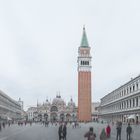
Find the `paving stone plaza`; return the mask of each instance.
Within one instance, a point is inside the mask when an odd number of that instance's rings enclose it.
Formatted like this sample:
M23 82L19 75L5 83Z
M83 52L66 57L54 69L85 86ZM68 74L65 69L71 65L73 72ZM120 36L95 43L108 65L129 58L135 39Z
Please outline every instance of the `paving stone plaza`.
M30 126L29 124L25 126L19 126L16 124L9 127L8 126L1 132L0 133L0 140L58 140L58 126L52 125L54 126L50 125L47 127L46 127L41 124L33 124ZM94 131L96 134L97 135L96 140L99 140L99 135L101 131L102 128L106 127L107 124L93 123L90 123L86 124L80 124L80 128L72 128L72 126L70 125L67 126L67 140L85 140L84 136L83 136L88 130L90 126L92 126L94 127ZM140 126L133 125L132 127L134 131L133 138L133 140L139 140L139 132ZM111 138L108 140L116 140L116 126L114 125L115 126L111 126L112 130L111 134ZM122 140L126 140L126 127L124 124L122 127Z

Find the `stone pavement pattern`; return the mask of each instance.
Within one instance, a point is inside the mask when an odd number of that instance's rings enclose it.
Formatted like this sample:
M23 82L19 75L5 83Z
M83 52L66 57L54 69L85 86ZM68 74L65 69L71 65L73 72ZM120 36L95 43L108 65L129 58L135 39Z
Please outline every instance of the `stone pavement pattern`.
M13 125L14 126L7 127L1 132L0 133L0 140L58 140L58 126L52 126L46 127L40 124L33 124L31 127L30 125L24 126L25 125L21 126ZM94 127L94 130L97 136L96 140L99 140L99 135L103 127L106 127L106 124L90 123L88 124L80 124L81 128L76 128L72 129L72 128L73 127L68 125L67 130L67 140L87 140L82 136L84 135L87 130L88 132L89 127L92 126ZM132 127L134 131L134 136L133 140L140 140L140 126L132 126ZM116 140L116 129L114 125L112 128L111 138L108 140ZM122 140L126 140L126 131L125 133L126 126L123 126L122 131Z

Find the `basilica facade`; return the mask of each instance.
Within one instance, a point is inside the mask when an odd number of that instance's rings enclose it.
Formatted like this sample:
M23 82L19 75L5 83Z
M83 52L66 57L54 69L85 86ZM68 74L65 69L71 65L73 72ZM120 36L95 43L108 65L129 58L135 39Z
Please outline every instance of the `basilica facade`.
M57 95L56 98L54 98L52 102L49 102L48 99L42 104L37 104L37 106L35 107L30 107L27 112L28 116L28 120L33 121L54 121L52 122L61 121L76 121L77 119L77 108L72 98L70 100L67 105L66 102L62 99L60 95Z

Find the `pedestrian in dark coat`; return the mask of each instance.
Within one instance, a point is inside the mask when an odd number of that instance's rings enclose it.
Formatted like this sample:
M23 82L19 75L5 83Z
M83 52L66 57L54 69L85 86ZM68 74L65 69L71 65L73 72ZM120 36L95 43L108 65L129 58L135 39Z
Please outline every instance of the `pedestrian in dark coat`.
M96 135L93 131L93 127L90 127L88 132L83 136L86 138L88 139L86 140L95 140L96 136Z
M66 140L67 130L67 128L65 124L61 124L59 127L58 133L59 135L59 140L64 139L62 140Z
M2 126L3 124L3 128L5 128L5 123L3 121Z
M2 130L2 126L0 122L0 132Z
M67 130L66 124L63 124L64 128L63 126L63 132L64 140L66 140Z
M121 140L121 135L122 123L118 122L117 125L116 129L117 131L117 135L116 140Z
M130 123L128 123L128 125L126 129L127 136L127 140L131 140L132 126L131 128Z

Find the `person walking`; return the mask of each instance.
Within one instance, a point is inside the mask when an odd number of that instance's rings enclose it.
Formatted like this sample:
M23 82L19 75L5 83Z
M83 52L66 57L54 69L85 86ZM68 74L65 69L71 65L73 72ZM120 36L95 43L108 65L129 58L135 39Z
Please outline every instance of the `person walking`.
M105 130L105 128L103 128L100 135L100 140L106 140L107 138Z
M5 122L2 123L3 128L5 128Z
M63 139L63 134L62 129L62 125L61 123L58 130L59 140Z
M72 128L76 127L75 126L75 123L73 121L72 123Z
M107 138L110 138L111 128L109 124L106 128L106 132Z
M64 125L63 130L63 132L64 140L66 140L67 131L67 127L66 124L66 123L62 125Z
M64 139L62 140L66 140L67 130L66 124L65 126L62 122L62 125L61 123L58 130L59 140Z
M121 134L122 124L123 123L119 122L118 121L116 129L117 131L117 135L116 140L121 140Z
M95 140L96 136L96 135L93 130L93 127L90 127L88 132L83 136L86 138L88 139L86 140Z
M2 126L0 121L0 131L2 131Z
M128 123L128 125L126 129L127 136L127 140L131 140L132 126L131 128L130 123Z

